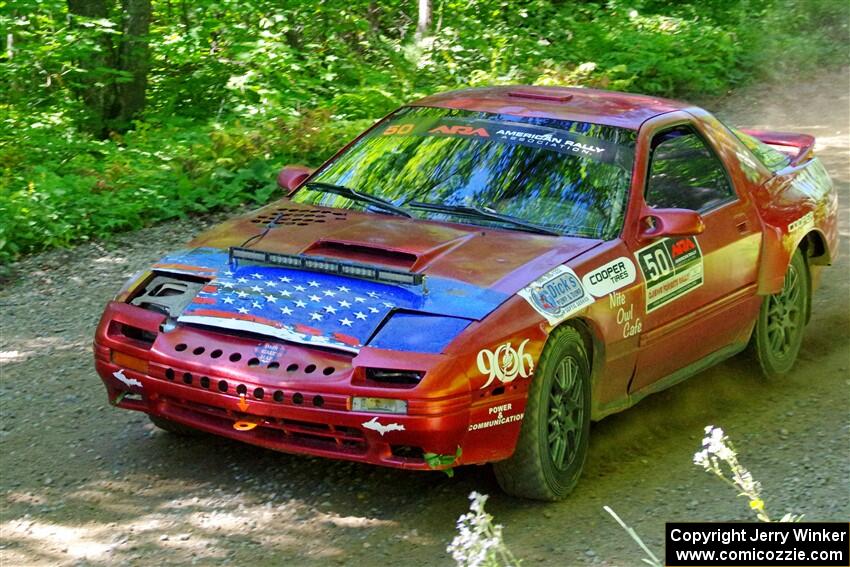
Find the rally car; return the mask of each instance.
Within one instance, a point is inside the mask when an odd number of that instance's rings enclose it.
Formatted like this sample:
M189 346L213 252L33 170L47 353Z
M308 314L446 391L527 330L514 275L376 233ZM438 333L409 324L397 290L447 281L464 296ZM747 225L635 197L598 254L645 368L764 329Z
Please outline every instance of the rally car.
M823 166L813 154L814 139L808 135L732 129L702 109L672 100L598 90L546 87L497 87L441 93L402 107L375 124L315 171L299 166L285 167L278 178L284 197L256 211L221 224L132 278L106 307L94 341L95 364L114 406L146 412L156 425L173 432L203 431L277 450L410 469L444 469L459 465L493 463L498 482L509 493L544 500L562 499L575 487L587 453L590 424L748 348L768 376L786 374L797 356L820 272L837 254L837 198Z

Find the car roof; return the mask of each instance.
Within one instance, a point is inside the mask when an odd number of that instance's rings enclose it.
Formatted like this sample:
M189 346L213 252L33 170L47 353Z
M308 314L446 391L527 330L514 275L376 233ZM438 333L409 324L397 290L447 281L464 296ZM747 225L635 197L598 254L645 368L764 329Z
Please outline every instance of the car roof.
M652 96L595 89L562 87L513 85L495 87L475 88L438 93L413 102L410 106L426 106L459 109L531 117L538 117L587 122L637 130L643 122L658 115L691 107L683 102Z

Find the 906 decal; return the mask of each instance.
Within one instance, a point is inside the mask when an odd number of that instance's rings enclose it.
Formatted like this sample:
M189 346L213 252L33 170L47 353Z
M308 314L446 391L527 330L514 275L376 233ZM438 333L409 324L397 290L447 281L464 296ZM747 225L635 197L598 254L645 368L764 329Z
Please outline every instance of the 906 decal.
M531 355L524 352L525 345L530 341L526 338L517 349L513 348L510 342L502 344L493 351L484 348L477 354L477 366L480 373L488 376L488 380L480 389L486 388L491 385L496 378L503 384L512 382L519 376L526 378L532 374L534 369L534 363Z
M636 255L641 271L646 281L645 289L646 299L646 314L700 287L703 283L703 256L696 237L689 236L678 238L665 238L638 251Z

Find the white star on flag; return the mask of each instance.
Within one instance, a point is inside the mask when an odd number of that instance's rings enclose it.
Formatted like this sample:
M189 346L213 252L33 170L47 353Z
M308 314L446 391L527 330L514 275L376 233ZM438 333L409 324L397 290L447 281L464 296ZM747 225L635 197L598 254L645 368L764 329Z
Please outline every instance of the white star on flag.
M311 313L311 320L321 321L322 319L322 315L318 313L314 312L315 313Z
M348 287L344 286L338 286L337 289L341 292L345 293L350 291L350 289Z
M321 301L321 298L318 296L316 295L313 295L309 296L310 301L319 302Z
M292 315L293 311L289 308L288 307L284 307L280 309L281 312L286 315Z
M341 306L341 307L346 308L350 307L351 305L348 301L344 300L342 300L337 303Z
M314 281L309 281L308 284L311 287L320 287L320 285L318 282Z
M277 278L282 282L287 283L291 282L291 278L284 276Z
M246 278L242 277L236 279L237 283L248 283L248 281Z
M256 273L251 274L251 275L253 278L262 280L263 278L262 274Z
M231 297L224 297L222 301L227 304L232 304L234 303L234 299Z
M290 297L292 293L287 290L283 290L279 292L282 297Z
M305 308L307 304L303 301L302 300L298 300L294 302L295 305L300 308Z
M276 303L277 299L276 297L271 295L270 295L265 296L265 297L267 301L272 303Z
M254 286L250 289L256 293L260 293L263 291L261 287L259 286Z
M242 314L246 314L249 312L247 308L241 307L239 309L238 307L238 312Z
M367 319L367 317L364 313L360 312L356 312L355 315L356 319L365 320Z
M366 301L366 299L361 297L356 297L355 296L354 301L358 303L362 303Z
M300 285L293 286L295 290L301 292L305 291L306 288Z
M348 327L352 326L352 321L346 318L342 318L344 319L340 319L339 321L343 326L347 326Z
M332 306L329 305L324 308L327 313L331 313L334 314L336 313L336 309Z
M325 296L332 297L336 295L336 292L331 291L329 290L325 290L323 293Z

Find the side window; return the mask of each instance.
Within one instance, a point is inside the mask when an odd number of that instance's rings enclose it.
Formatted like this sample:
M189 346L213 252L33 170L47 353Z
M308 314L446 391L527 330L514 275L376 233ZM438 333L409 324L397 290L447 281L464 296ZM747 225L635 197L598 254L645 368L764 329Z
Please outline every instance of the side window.
M653 147L645 198L647 205L657 208L677 208L704 211L734 199L735 195L720 161L702 139L689 127L678 127L657 135L653 140Z

